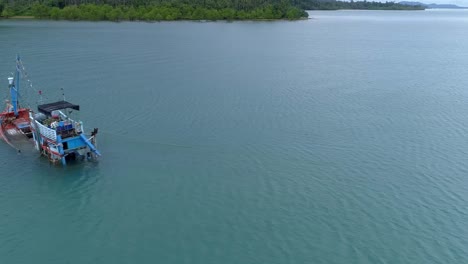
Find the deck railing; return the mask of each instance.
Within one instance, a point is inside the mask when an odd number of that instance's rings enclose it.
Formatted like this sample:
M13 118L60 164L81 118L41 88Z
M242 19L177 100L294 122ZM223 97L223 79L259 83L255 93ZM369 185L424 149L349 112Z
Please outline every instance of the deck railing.
M56 131L43 125L36 120L35 121L35 122L38 128L41 135L55 142L57 140L57 136Z

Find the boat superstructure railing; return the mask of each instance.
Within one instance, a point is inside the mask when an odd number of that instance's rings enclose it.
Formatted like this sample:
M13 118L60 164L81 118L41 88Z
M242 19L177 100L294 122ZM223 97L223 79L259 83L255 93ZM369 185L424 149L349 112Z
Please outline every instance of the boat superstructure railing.
M66 138L70 136L75 136L81 134L83 131L83 121L76 121L66 116L63 112L59 111L59 115L63 118L52 122L50 125L45 125L40 122L34 118L30 112L30 117L35 123L41 135L52 141L57 142L57 136L60 135L62 139Z
M38 121L36 120L34 120L39 132L41 135L42 136L54 142L58 141L57 140L57 133L55 129L49 128Z

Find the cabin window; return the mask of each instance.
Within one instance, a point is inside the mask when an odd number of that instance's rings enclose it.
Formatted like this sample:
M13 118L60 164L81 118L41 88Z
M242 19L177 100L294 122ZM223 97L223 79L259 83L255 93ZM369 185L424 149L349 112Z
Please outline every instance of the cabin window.
M66 150L68 149L68 142L63 142L63 149Z

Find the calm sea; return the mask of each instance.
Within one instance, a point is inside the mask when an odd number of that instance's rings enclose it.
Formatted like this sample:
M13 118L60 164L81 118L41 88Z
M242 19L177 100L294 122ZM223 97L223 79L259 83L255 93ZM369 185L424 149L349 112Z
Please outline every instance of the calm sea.
M325 264L428 263L467 263L468 252L468 11L344 11L310 12L310 20L291 22L206 22L123 23L14 20L0 20L0 99L7 98L7 77L14 69L15 53L21 54L34 89L23 86L23 100L34 107L39 89L47 100L58 100L64 87L66 99L82 106L79 115L88 130L99 127L99 148L103 155L99 162L65 167L51 166L26 144L21 155L4 143L0 143L0 263L17 264L149 263L252 264L321 263Z

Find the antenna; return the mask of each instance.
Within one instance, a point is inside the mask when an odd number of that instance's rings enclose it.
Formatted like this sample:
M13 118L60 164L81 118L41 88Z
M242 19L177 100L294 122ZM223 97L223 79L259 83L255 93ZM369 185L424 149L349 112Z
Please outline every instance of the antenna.
M43 103L42 90L40 90L38 91L39 95L39 103L42 104Z
M63 101L65 101L65 95L64 88L60 88L62 92Z

